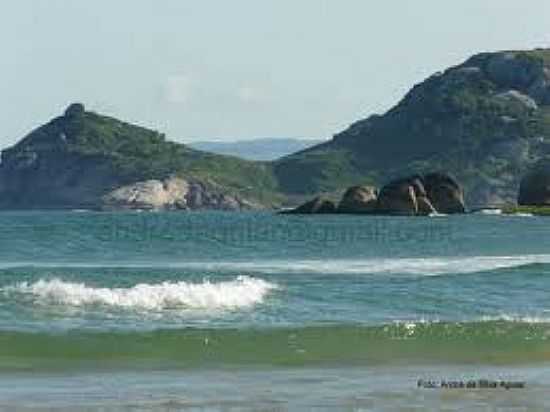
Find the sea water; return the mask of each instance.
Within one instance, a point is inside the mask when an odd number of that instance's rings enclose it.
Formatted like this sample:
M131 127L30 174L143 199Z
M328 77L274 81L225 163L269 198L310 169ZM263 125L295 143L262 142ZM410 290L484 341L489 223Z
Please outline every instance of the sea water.
M182 410L274 410L297 409L394 410L523 408L550 409L550 237L550 219L530 216L483 215L439 216L421 218L356 216L285 216L268 213L116 212L0 212L0 410ZM427 388L418 383L423 380L436 382L467 381L521 382L524 388Z

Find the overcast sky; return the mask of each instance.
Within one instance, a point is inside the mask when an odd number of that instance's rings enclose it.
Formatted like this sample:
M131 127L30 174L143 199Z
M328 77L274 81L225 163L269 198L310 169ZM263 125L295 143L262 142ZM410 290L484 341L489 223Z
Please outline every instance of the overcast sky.
M383 112L398 101L411 86L437 71L459 63L475 52L505 49L550 47L550 0L378 0L215 0L4 0L0 9L0 147L12 144L38 125L61 113L70 102L81 100L89 109L163 131L172 139L181 141L267 137L329 138L354 121L376 112Z

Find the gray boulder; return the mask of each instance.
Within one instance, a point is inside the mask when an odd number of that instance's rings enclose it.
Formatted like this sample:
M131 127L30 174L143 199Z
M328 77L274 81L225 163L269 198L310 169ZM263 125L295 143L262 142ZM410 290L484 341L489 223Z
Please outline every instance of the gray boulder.
M528 112L532 112L538 110L538 105L534 99L527 95L522 93L517 90L510 90L497 94L494 98L498 101L508 104L514 105L520 109Z
M550 73L543 60L537 60L526 54L513 52L496 53L489 61L486 67L486 71L490 79L494 82L501 88L516 89L528 94L532 98L539 104L550 104Z
M520 205L543 206L550 206L550 165L539 165L536 169L527 174L521 181L519 190L518 203Z
M186 205L186 196L189 190L189 183L183 179L175 178L171 178L165 181L155 180L150 180L138 182L120 187L110 192L103 197L104 205L107 208L136 209L157 209L172 208L177 204L181 206Z
M297 208L281 212L283 214L331 214L335 213L337 209L335 203L327 199L321 197L317 197L313 199L297 207Z
M432 204L428 198L423 196L417 197L417 203L418 209L417 214L423 216L428 216L432 214L437 213L437 211Z
M409 215L416 215L418 212L418 206L414 186L409 179L401 179L389 183L381 189L378 199L378 205L377 209L379 213L384 214Z
M149 180L134 183L117 188L103 196L103 209L152 209L156 210L165 209L196 210L203 209L226 210L241 210L254 209L255 205L237 197L226 194L209 187L202 182L190 181L177 177L171 177L164 180Z
M424 185L426 189L427 196L433 206L438 212L447 214L464 213L466 208L465 207L463 190L456 180L447 174L439 173L432 173L424 176L423 179Z
M317 197L294 209L282 212L284 214L367 214L427 216L438 212L448 214L465 212L465 208L462 188L455 179L446 174L440 173L432 173L424 176L416 175L391 181L383 187L378 194L376 188L369 186L354 186L347 189L337 207L333 202L322 197Z
M378 213L384 214L429 215L436 212L448 214L459 213L465 213L465 208L463 190L456 180L446 174L440 173L433 173L423 176L417 175L396 180L391 182L382 188L378 197Z
M347 189L340 202L337 209L338 213L360 214L365 213L372 213L376 211L377 207L377 188L370 186L354 186Z

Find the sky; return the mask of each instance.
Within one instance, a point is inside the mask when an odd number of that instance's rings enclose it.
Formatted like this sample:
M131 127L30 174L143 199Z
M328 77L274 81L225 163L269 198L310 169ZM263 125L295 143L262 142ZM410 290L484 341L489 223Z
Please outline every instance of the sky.
M382 113L398 102L412 86L434 73L461 62L476 52L550 47L550 0L389 0L379 1L357 0L92 0L4 0L0 8L0 148L13 144L37 126L62 113L69 103L79 101L91 110L164 132L170 139L182 142L201 140L230 140L274 137L329 138L355 121L374 113Z

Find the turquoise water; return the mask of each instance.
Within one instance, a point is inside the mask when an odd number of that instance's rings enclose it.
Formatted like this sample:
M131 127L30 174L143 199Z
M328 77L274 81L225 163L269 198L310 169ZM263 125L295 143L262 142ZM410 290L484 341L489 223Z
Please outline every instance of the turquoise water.
M532 386L548 384L546 364L550 359L550 219L528 216L473 215L423 218L340 216L307 217L279 216L266 213L145 213L43 212L0 212L0 377L16 376L22 386L35 388L52 407L61 405L47 388L53 380L70 389L76 375L85 382L91 376L120 376L119 384L129 386L152 375L146 390L163 406L173 398L173 384L185 393L188 405L210 405L215 409L224 403L221 397L194 398L202 382L217 382L213 376L230 372L238 384L245 384L257 374L267 377L298 374L304 382L303 394L310 393L318 377L338 376L332 388L334 400L342 406L360 391L375 386L376 376L386 376L393 382L390 393L402 393L404 405L417 396L413 376L445 370L450 376L512 374L517 378L539 376ZM115 397L109 386L93 396L82 388L71 400L73 406L98 398L108 406ZM11 393L6 408L17 406L33 408L25 391ZM269 395L260 404L252 388L248 405L246 395L238 403L243 408L270 405ZM273 399L284 403L289 386L282 381L273 384ZM292 393L299 397L300 385L293 384ZM378 388L378 393L381 399L388 394ZM128 404L142 401L129 397Z

